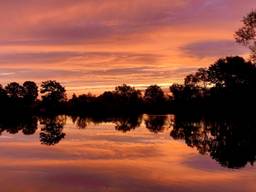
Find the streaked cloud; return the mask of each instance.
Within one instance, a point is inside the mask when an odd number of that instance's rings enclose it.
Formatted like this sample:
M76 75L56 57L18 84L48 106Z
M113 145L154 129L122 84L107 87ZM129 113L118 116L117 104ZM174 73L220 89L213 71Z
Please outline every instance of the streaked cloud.
M193 56L201 58L204 57L222 57L234 55L242 55L248 52L249 51L245 48L237 44L232 40L218 40L214 41L208 41L196 42L186 45L180 49L182 51L189 56Z
M92 88L93 86L104 87L114 86L123 83L138 85L145 85L156 83L163 85L182 81L185 75L195 70L199 67L206 67L216 59L228 55L245 54L246 50L233 43L233 33L240 25L241 18L256 6L255 1L251 0L244 1L240 0L135 0L128 1L112 0L47 0L43 1L37 0L11 0L0 2L0 24L1 28L0 35L0 80L2 84L11 81L22 81L26 78L37 81L53 78L63 83L73 90L79 87L85 87Z

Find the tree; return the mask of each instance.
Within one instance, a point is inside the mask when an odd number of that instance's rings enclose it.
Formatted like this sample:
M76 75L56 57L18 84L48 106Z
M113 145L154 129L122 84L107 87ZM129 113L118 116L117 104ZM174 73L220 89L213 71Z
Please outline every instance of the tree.
M135 108L140 104L141 98L141 92L135 89L135 88L125 84L116 87L114 92L113 93L115 99L115 103L119 103L120 104L118 107L120 110L127 109L125 110Z
M116 87L114 93L115 94L118 96L121 96L119 97L130 99L135 98L139 98L141 95L140 91L136 90L135 88L125 84L124 84L120 86L118 86Z
M7 98L7 92L6 91L0 83L0 96L1 100L0 98L1 102L2 100Z
M240 28L235 34L235 38L237 42L243 45L248 47L251 51L252 52L251 57L251 58L255 63L256 59L256 12L255 10L251 12L246 16L244 17L242 21L243 23L243 27Z
M144 97L144 101L149 104L153 104L151 105L158 104L160 102L164 101L165 99L164 93L162 89L157 85L152 85L148 87L145 91Z
M8 84L5 88L6 91L8 96L11 98L16 99L22 99L24 96L24 90L23 86L22 86L16 82L12 82Z
M5 90L1 84L0 85L0 105L2 109L5 109L5 110L1 111L0 110L0 114L2 112L6 113L6 111L7 105L8 107L8 102L9 98L8 98L6 90Z
M178 84L175 84L171 85L169 89L170 89L170 91L172 94L173 98L175 102L180 102L178 101L183 100L184 94L183 95L184 87L185 86Z
M197 72L195 74L191 74L186 77L184 81L184 84L190 86L195 86L199 87L206 88L208 84L208 70L205 68L199 68Z
M38 96L38 87L35 82L31 81L27 81L23 83L24 95L24 99L26 103L31 104L35 102Z
M58 82L57 81L49 80L50 81L46 81L42 82L41 87L40 93L43 94L42 97L44 101L52 103L58 103L62 102L66 100L66 91L64 87Z
M198 87L191 85L185 85L173 84L170 88L176 109L177 111L178 107L182 111L184 107L194 108L195 106L199 107L198 105L199 101L202 101L203 93Z
M236 87L240 85L246 86L251 83L252 83L255 75L255 67L251 62L247 62L241 57L235 56L237 57L228 57L221 59L220 59L214 64L209 67L208 72L209 76L208 77L210 82L216 87Z

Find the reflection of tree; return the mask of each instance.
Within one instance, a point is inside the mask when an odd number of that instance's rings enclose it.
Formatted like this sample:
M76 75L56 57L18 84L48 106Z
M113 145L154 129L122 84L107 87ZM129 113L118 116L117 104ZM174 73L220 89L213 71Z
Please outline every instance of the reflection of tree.
M59 143L59 141L65 137L65 133L62 132L66 121L66 118L62 116L57 116L55 117L51 117L43 118L41 124L44 124L44 126L41 130L40 136L40 140L42 144L50 145L54 145L58 143Z
M76 122L77 127L81 129L85 129L86 128L88 123L88 119L85 117L77 117Z
M145 124L148 129L152 132L155 133L162 132L164 130L167 120L167 116L158 116L152 115L154 116L148 116L145 120Z
M37 119L38 121L37 117L33 117L31 118L26 121L26 123L23 128L22 132L26 135L31 135L35 133L37 129Z
M142 120L141 116L133 116L129 117L126 117L118 118L118 120L115 120L115 129L119 131L126 132L130 131L134 129L135 129L140 126Z
M176 117L175 123L173 129L171 133L171 136L175 139L184 139L187 145L191 147L196 147L199 152L199 153L204 154L208 151L209 147L209 139L208 128L205 124L204 126L200 121L193 121L185 119L181 119L178 117Z
M256 134L256 130L254 129L256 125L256 121L240 118L230 120L225 120L221 119L212 121L213 120L188 120L176 118L174 128L171 133L171 136L175 139L184 139L187 145L191 147L196 147L198 151L202 154L208 154L217 161L223 166L231 168L239 168L243 167L248 163L252 164L256 159L256 142L254 138Z
M0 132L1 134L4 130L5 131L11 134L15 134L22 130L22 131L25 135L34 134L37 129L37 118L34 116L21 116L13 118L14 117L7 115L9 116L1 116L0 123L0 128L1 126Z
M248 162L252 164L256 159L256 142L254 138L256 134L255 127L256 123L254 121L245 119L247 120L220 121L212 126L213 132L212 130L213 139L211 144L211 148L210 155L221 164L225 166L233 168L237 168L245 166Z

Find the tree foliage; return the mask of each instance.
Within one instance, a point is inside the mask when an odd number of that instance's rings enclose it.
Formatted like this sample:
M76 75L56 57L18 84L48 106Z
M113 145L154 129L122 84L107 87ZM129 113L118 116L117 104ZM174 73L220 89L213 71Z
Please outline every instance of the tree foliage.
M35 82L31 81L25 81L23 84L24 94L24 98L27 103L30 104L35 102L38 96L38 87Z
M64 87L58 82L53 80L50 80L42 82L41 86L41 90L40 91L42 95L43 100L47 102L51 102L55 103L62 102L66 100L66 91Z
M8 96L11 98L17 99L19 98L23 98L24 96L24 90L23 85L22 87L19 83L15 82L12 82L8 84L5 88L6 91Z
M248 47L251 51L251 57L254 62L256 61L256 12L255 10L251 12L248 15L244 17L242 21L243 23L243 27L240 28L235 34L235 38L237 42L243 45Z

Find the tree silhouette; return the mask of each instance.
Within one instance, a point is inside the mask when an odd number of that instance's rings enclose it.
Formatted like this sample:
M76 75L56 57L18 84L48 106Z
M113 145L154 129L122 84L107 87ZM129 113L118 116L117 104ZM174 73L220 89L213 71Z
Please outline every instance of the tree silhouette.
M144 99L144 104L145 104L148 111L152 112L156 111L155 112L163 111L164 107L165 109L166 100L165 95L162 89L157 85L150 85L145 91L143 99Z
M186 85L172 84L174 85L170 86L170 92L171 90L173 100L172 101L174 110L177 112L195 112L196 110L196 108L199 112L203 104L203 90L197 86L191 85Z
M244 45L245 46L249 47L249 48L251 51L252 52L251 57L253 61L256 61L256 12L255 10L251 12L246 16L244 17L242 21L243 23L243 27L240 28L235 34L235 38L237 42Z
M38 88L35 82L31 81L27 81L23 83L24 94L24 98L25 102L26 103L30 105L34 103L36 100L38 96Z
M234 87L238 86L243 85L245 86L249 84L252 79L255 74L255 65L249 62L247 62L241 57L236 56L238 57L227 57L223 59L219 59L216 63L210 66L208 70L208 81L209 81L216 87L226 87L226 88L230 87Z
M16 99L20 99L24 97L24 90L23 86L22 86L16 82L12 82L8 84L5 88L7 95L11 98Z
M66 93L65 95L66 90L65 89L59 82L50 80L48 81L46 81L42 82L41 87L40 93L41 91L42 96L43 100L49 101L52 102L61 102L66 100Z
M42 107L48 112L54 113L58 112L63 111L64 105L65 100L66 102L66 91L65 89L59 82L50 80L48 81L46 81L42 82L40 91L42 95Z
M117 100L119 100L120 103L122 103L123 107L128 107L132 105L137 105L139 102L141 98L141 92L137 90L133 87L129 86L125 84L116 87L114 93L115 96Z
M5 90L1 84L0 85L0 106L5 109L8 108L9 98L8 98L6 90ZM5 111L1 111L0 109L0 114L5 113L7 112Z
M145 102L153 104L160 102L158 101L163 101L164 99L164 93L162 89L157 85L152 85L148 87L145 91L144 98Z
M209 79L209 74L207 69L205 68L199 68L197 72L195 74L191 74L187 76L186 77L184 80L184 84L187 86L191 86L198 87L207 88Z

